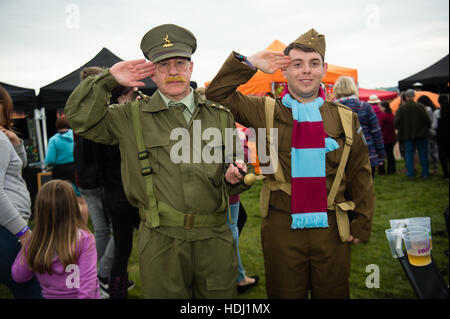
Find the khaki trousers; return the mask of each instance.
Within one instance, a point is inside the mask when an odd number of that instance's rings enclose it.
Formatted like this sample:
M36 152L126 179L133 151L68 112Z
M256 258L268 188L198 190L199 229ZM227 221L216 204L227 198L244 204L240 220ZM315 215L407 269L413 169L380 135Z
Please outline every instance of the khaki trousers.
M271 210L262 222L261 231L262 245L265 265L267 298L308 298L309 291L311 298L349 298L350 252L350 243L342 243L339 236L334 212L328 213L329 228L315 229L301 229L295 230L291 229L291 216L287 213Z
M237 297L237 288L236 283L238 274L237 253L231 231L217 237L193 241L188 241L169 237L147 227L141 222L139 229L139 237L138 241L140 272L143 294L145 298L166 299L184 299L189 298L228 299Z

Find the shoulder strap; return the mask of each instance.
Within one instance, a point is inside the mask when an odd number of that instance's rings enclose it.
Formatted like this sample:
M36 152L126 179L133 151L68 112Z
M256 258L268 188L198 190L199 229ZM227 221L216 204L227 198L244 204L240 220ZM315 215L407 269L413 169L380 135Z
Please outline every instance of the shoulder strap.
M209 106L220 110L219 114L220 122L220 127L222 135L222 141L225 146L225 135L226 129L228 126L228 114L226 113L230 112L229 109L224 106L220 104L215 103L208 100L205 100L205 104Z
M148 199L148 206L144 208L146 223L150 223L151 228L157 227L160 225L159 216L159 212L155 195L153 181L152 176L153 172L152 168L150 164L149 156L149 152L146 147L144 141L142 130L142 124L140 115L139 102L135 101L131 103L131 108L133 127L135 137L138 149L138 157L140 161L141 165L141 173L144 177L146 184L146 191Z
M206 99L205 103L209 106L216 108L220 110L219 114L221 134L222 136L222 142L224 147L222 151L223 151L223 158L224 162L226 157L232 155L225 154L226 150L225 146L227 141L226 140L226 128L229 127L228 120L228 114L230 110L224 106L220 104L214 103ZM234 223L231 217L231 212L229 202L229 196L227 190L226 192L225 183L223 183L222 190L222 203L218 210L221 211L227 207L228 215L231 224Z
M350 151L353 141L353 128L352 130L353 112L345 107L337 106L341 121L344 130L345 136L345 142L341 159L338 168L337 172L327 199L328 209L334 207L334 202L339 186L341 182Z
M228 115L226 112L222 111L223 112L219 112L219 114L221 126L222 141L225 146L225 144L226 131L228 120Z
M270 97L265 97L265 108L266 130L266 139L269 145L269 151L271 162L274 166L274 172L275 170L274 176L276 181L285 182L283 171L278 161L278 155L275 148L273 141L273 137L271 134L271 129L273 128L274 116L274 112L275 108L276 100Z

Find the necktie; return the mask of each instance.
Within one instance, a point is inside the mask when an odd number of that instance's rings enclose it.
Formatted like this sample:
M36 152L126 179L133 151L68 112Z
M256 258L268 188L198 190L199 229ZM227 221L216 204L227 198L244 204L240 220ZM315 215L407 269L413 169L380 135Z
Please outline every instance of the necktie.
M185 110L186 110L186 106L183 103L171 101L169 103L169 107L173 109L175 112L176 116L179 121L184 124L189 123L190 117Z

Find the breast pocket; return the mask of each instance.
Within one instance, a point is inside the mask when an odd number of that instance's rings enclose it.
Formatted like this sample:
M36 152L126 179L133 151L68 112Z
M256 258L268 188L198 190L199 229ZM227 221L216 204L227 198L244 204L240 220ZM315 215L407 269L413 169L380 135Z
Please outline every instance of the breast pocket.
M274 140L277 144L277 151L285 153L291 153L292 141L293 122L289 121L282 117L275 116L274 121L274 129L273 133Z
M167 137L162 135L154 134L144 133L144 139L146 147L149 152L150 156L150 164L155 174L160 172L161 164L167 161L170 161L170 141L168 135Z
M342 156L344 143L345 143L345 137L341 137L341 136L338 137L328 136L334 139L338 144L339 148L333 151L328 152L326 155L326 160L327 166L330 166L334 168L338 166L340 162Z
M221 186L224 175L224 162L230 163L233 159L233 151L226 155L227 152L223 143L215 140L210 142L204 142L202 152L202 168L204 173L209 181L216 187ZM224 158L227 157L227 159Z

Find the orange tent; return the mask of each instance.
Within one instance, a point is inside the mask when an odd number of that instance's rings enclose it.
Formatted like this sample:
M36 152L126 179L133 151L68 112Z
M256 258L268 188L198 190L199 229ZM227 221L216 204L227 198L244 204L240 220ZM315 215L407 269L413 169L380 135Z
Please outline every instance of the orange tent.
M322 82L326 84L328 86L329 84L333 85L337 80L340 76L348 76L352 77L355 81L357 84L358 82L357 69L350 68L329 64L328 65L328 69L326 75L322 80Z
M429 97L432 101L436 107L440 107L438 101L438 99L439 95L432 92L426 91L416 91L416 92L414 100L417 101L417 100L420 96L425 95ZM394 115L400 104L400 98L399 96L390 102L390 106Z
M272 91L271 85L275 82L283 83L288 81L283 76L280 69L272 74L267 74L259 70L258 70L254 76L245 84L238 87L239 91L246 95L254 95L263 96ZM339 77L343 75L350 76L355 79L355 83L358 81L356 69L349 68L330 64L328 64L328 70L326 75L322 81L328 87L332 86ZM282 42L275 40L265 50L282 51L287 47ZM204 84L208 85L209 83Z

